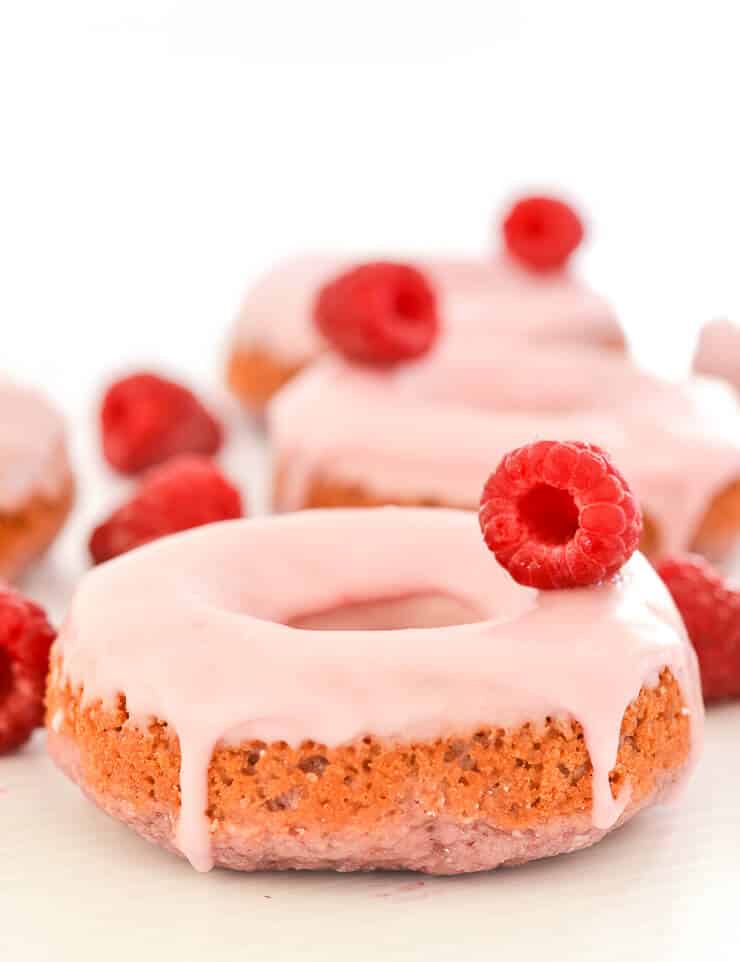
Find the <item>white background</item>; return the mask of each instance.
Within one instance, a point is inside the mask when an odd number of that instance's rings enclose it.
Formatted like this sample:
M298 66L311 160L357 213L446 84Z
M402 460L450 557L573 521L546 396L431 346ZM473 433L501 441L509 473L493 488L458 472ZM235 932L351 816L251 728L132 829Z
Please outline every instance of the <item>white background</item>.
M71 415L82 480L78 520L29 586L58 611L83 561L84 531L116 487L100 473L85 426L102 382L129 364L166 365L217 396L226 333L246 281L280 255L307 248L481 251L490 246L494 210L521 187L557 187L574 197L591 218L591 241L580 262L589 279L613 298L640 354L670 372L686 364L700 321L724 313L740 316L737 106L740 75L732 2L540 2L369 2L217 2L0 0L0 368L45 387ZM240 877L218 872L205 879L134 839L84 804L36 751L0 762L0 950L0 957L35 962L99 959L188 960L465 959L642 960L738 959L740 868L738 708L711 713L707 756L681 807L649 814L593 851L512 872L412 886L410 878ZM229 453L255 503L259 501L258 449L245 431Z

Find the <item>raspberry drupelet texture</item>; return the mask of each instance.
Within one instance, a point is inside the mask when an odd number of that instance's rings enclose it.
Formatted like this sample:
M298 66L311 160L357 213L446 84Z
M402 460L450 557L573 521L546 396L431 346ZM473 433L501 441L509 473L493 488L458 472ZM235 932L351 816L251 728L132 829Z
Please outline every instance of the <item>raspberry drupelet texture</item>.
M563 267L582 241L584 230L580 218L570 206L556 198L544 196L532 196L521 199L510 209L503 222L503 233L506 247L511 255L526 266L537 271L548 271Z
M377 262L360 265L346 272L324 286L319 293L314 308L316 326L333 347L351 361L382 366L412 360L425 354L433 345L439 330L436 295L423 274L414 267L400 263Z
M94 563L101 563L162 536L217 521L242 517L242 503L239 491L222 473L216 464L208 458L192 455L184 455L152 470L143 478L133 497L112 513L110 517L93 531L88 545Z
M152 373L143 372L128 376L114 383L107 391L102 402L101 419L103 453L109 464L123 474L135 474L177 455L186 453L212 455L220 449L223 439L223 431L220 424L191 391L179 384Z
M518 583L540 589L559 589L595 584L616 574L637 548L642 528L641 514L628 484L604 451L595 445L579 442L541 441L516 449L505 456L486 484L481 499L480 522L485 541L498 560Z
M690 639L697 653L700 667L704 697L708 701L740 696L740 592L729 584L700 556L685 555L663 559L658 568L658 572L668 588L683 618Z
M8 586L0 584L0 755L23 745L35 728L43 724L45 683L48 670L50 649L55 636L44 611L36 604Z

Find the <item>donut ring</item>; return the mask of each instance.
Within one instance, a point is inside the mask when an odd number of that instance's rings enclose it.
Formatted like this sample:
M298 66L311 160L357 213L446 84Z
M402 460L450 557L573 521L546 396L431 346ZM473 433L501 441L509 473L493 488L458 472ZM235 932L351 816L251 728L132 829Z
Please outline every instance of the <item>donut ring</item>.
M481 542L474 514L453 511L388 508L304 513L276 518L220 523L162 540L91 571L83 579L54 650L47 702L50 755L96 804L160 846L185 855L198 870L217 865L244 870L284 868L409 869L445 874L482 870L585 847L657 800L687 773L700 745L703 713L696 661L668 592L642 557L636 554L613 583L589 589L541 594L514 584Z

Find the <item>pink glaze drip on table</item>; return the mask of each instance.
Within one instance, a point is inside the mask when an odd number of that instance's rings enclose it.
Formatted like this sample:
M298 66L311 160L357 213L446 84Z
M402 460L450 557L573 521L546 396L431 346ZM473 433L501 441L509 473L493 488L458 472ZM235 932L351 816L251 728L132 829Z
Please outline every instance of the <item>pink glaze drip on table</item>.
M33 496L38 495L52 499L60 494L69 477L69 469L65 446L65 430L62 418L41 395L34 391L16 385L0 376L0 513L13 513L24 507Z
M474 514L456 511L387 508L306 512L275 518L221 523L167 538L92 570L82 579L56 645L63 678L83 688L83 702L110 702L123 691L132 726L156 717L167 721L178 734L181 748L181 807L176 844L199 871L212 867L207 804L207 768L216 745L245 739L284 740L298 746L306 738L335 747L370 734L392 740L426 739L467 731L483 725L513 726L551 716L577 719L582 724L593 767L593 826L606 829L616 822L628 801L628 792L613 800L608 777L617 755L622 715L644 685L656 685L661 670L668 666L679 683L691 724L693 758L701 745L703 711L695 656L668 592L643 557L636 555L614 582L589 589L541 593L516 585L483 545ZM450 608L438 615L443 626L386 630L302 629L289 623L358 603L407 599L409 621L418 623L412 599L428 596L451 599L465 623L444 627ZM391 619L399 618L398 601L388 609Z

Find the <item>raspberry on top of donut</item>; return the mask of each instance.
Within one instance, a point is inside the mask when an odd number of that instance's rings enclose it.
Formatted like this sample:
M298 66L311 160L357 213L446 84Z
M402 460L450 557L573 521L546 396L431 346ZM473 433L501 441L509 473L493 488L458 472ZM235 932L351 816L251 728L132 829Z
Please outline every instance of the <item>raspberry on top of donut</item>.
M530 269L537 271L550 271L564 267L570 257L580 244L584 235L583 223L577 213L566 203L556 198L547 196L529 196L521 199L513 205L504 218L502 228L505 245L510 255Z
M487 481L481 498L479 518L485 541L500 563L519 584L540 589L561 589L595 584L616 574L637 548L642 530L641 512L627 482L612 462L608 454L596 445L580 442L539 441L519 448L507 454Z
M439 323L436 294L423 273L410 265L388 262L370 262L354 267L323 286L319 292L314 305L314 317L317 327L330 344L350 361L379 366L388 366L419 358L428 352L436 340L439 330Z
M56 635L41 607L12 588L0 583L0 754L14 750L26 742L35 728L43 724L45 683L49 664L49 652Z
M214 455L223 443L223 430L221 425L190 390L182 385L149 372L140 372L125 377L110 386L104 396L100 413L103 453L109 464L117 471L127 474L135 474L179 454Z
M740 591L728 582L702 557L694 555L681 555L664 559L658 567L658 572L668 588L683 619L690 639L698 655L704 698L708 701L740 696Z

